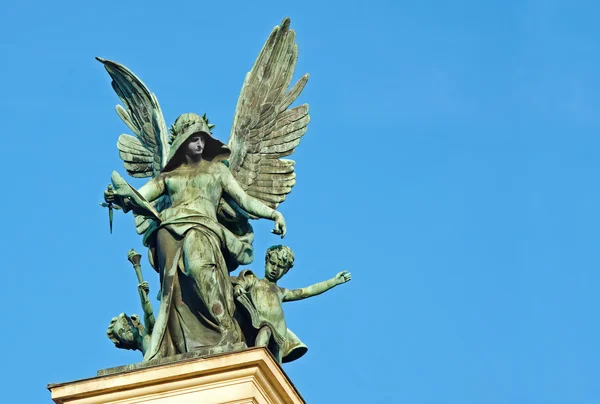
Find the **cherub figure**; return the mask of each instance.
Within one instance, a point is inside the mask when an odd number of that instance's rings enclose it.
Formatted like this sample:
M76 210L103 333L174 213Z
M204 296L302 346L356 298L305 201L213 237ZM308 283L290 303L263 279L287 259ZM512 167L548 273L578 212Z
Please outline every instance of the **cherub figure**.
M294 254L288 246L277 245L269 248L266 253L265 276L262 280L257 278L251 270L244 270L236 277L232 277L234 288L234 296L247 313L242 312L242 316L238 315L248 346L263 346L268 348L279 362L288 362L297 359L306 353L307 348L287 327L282 306L283 302L299 300L322 294L336 286L351 281L351 274L347 271L342 271L331 279L303 288L290 290L277 285L277 281L283 277L294 265Z
M123 312L117 317L113 317L109 325L107 332L108 338L114 343L117 348L133 350L140 350L144 355L150 345L151 336L155 321L154 319L153 310L148 298L149 288L148 283L144 281L138 285L138 289L144 313L144 319L145 327L135 313L130 317Z

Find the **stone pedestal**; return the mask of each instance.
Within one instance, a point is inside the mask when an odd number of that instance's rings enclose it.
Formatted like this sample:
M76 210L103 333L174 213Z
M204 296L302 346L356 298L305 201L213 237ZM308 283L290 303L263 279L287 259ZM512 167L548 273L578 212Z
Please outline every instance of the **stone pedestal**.
M48 385L53 401L57 403L89 404L94 403L119 403L172 404L187 403L202 404L217 403L283 403L296 404L305 403L280 366L264 348L253 348L238 352L221 354L198 358L184 358L175 362L152 365L110 374L111 370L99 372L102 376L72 382Z

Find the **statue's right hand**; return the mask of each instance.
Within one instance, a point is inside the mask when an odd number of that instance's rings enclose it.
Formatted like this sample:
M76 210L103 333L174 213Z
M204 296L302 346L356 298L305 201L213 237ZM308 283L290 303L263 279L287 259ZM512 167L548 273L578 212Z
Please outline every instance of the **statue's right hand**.
M235 285L234 288L234 297L238 297L242 295L247 293L243 287L239 285Z
M113 188L111 184L109 184L107 188L104 192L104 199L106 203L110 204L115 203L115 194Z
M146 295L149 294L149 290L150 291L148 282L144 281L138 285L138 290L141 294L143 291Z

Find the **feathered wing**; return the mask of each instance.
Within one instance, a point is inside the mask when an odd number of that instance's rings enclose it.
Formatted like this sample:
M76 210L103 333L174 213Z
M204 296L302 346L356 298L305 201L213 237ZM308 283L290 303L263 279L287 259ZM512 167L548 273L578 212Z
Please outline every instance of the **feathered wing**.
M117 147L127 173L133 177L139 178L154 177L158 175L166 163L169 150L168 138L169 134L160 106L156 97L137 76L124 66L112 61L100 58L95 58L102 63L112 79L112 86L125 107L117 104L116 112L131 130L134 136L124 134L119 137ZM136 231L140 234L144 233L152 224L153 220L140 216L135 216ZM164 196L152 203L159 212L168 206L170 202L168 197Z
M298 56L298 48L295 42L295 32L289 29L290 21L287 17L280 26L275 27L258 56L251 70L246 76L236 108L229 144L232 151L229 164L232 174L248 194L275 208L285 200L295 183L294 161L280 158L291 155L305 133L310 119L307 104L288 109L302 91L308 79L308 73L299 79L297 83L289 89Z

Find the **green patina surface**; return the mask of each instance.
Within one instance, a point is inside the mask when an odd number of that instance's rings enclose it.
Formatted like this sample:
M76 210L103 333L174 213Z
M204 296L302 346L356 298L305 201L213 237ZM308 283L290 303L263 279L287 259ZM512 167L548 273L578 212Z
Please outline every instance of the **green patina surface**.
M117 113L134 134L119 136L117 146L127 174L136 178L149 178L148 182L136 191L117 173L113 171L112 182L104 193L104 207L108 208L111 233L113 209L134 213L137 232L142 235L152 267L160 274L160 303L156 316L150 303L148 284L143 280L139 254L132 250L128 256L138 278L138 291L143 311L143 321L136 315L128 316L123 313L112 319L106 334L118 348L141 350L147 363L199 352L225 352L247 346L267 346L279 361L291 361L303 355L307 348L287 327L281 306L283 302L302 299L320 294L351 279L346 270L331 279L305 288L290 290L278 286L277 282L293 265L293 252L286 246L274 246L267 251L265 278L261 279L245 269L236 278L229 275L241 265L250 264L254 258L252 220L262 218L274 221L273 233L284 237L287 230L283 215L276 210L295 185L294 161L283 158L291 155L305 133L310 119L307 104L289 108L303 90L308 78L306 74L291 86L298 50L289 19L284 19L281 25L274 28L244 82L235 112L230 138L226 145L212 136L213 126L205 115L190 113L180 115L168 130L157 99L139 78L123 65L99 58L113 80L113 87L124 106L117 106Z

